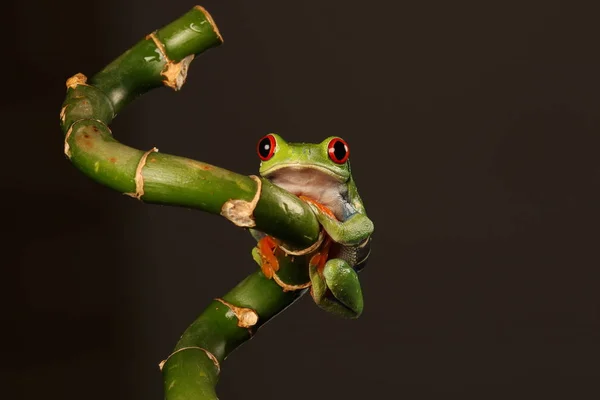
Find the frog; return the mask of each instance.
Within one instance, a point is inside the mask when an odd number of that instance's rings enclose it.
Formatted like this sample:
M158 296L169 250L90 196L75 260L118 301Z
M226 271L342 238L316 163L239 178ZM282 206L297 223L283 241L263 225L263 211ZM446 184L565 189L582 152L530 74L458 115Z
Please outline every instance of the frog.
M260 159L259 173L261 177L305 201L314 213L321 227L320 241L303 252L286 250L278 240L253 229L249 230L258 243L251 253L267 279L273 279L278 269L278 262L273 252L279 248L292 255L307 254L310 282L310 292L314 301L321 309L345 318L358 318L362 313L364 304L361 286L357 275L365 266L371 250L371 243L374 224L367 214L351 172L350 161L350 149L347 142L339 136L329 136L319 143L289 143L276 133L268 133L257 142L257 153Z

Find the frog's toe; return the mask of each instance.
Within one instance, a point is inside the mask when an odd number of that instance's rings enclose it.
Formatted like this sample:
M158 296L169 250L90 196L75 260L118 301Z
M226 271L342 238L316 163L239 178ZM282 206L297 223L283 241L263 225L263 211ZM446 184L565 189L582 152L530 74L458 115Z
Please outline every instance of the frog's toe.
M271 279L275 272L279 270L279 263L273 251L274 251L275 244L272 238L266 236L258 242L257 247L253 248L252 255L254 259L261 268L262 272L267 279Z
M318 304L319 308L325 311L343 318L352 319L359 318L361 311L354 310L349 308L335 299L329 291Z

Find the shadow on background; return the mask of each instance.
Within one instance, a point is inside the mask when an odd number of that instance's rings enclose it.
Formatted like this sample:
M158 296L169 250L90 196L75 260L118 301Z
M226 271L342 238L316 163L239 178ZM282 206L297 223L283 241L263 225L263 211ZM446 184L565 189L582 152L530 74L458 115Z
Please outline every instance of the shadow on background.
M202 5L212 12L226 43L195 60L182 92L159 89L132 103L111 125L116 138L131 146L194 158L248 175L258 170L255 142L267 132L277 132L290 141L318 142L333 133L344 137L351 146L354 177L376 228L372 258L362 275L366 311L358 321L345 321L322 313L307 297L278 317L225 362L218 391L222 399L388 398L437 399L451 395L476 399L598 398L600 343L598 309L600 198L597 150L600 143L598 25L593 11L565 1L512 1L494 4L470 1L416 3L339 1L291 3L206 0ZM79 71L91 76L145 35L185 13L193 2L126 2L14 2L8 16L11 35L5 37L5 94L2 98L3 141L4 248L2 306L4 343L2 370L11 399L163 399L159 362L168 355L182 332L214 297L220 296L256 268L250 256L251 236L218 217L186 209L143 204L99 186L79 173L63 156L58 116L67 78Z

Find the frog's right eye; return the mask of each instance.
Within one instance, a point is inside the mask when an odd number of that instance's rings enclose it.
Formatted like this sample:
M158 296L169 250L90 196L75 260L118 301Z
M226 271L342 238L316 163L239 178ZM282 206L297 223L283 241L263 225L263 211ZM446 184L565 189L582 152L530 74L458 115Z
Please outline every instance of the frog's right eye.
M257 152L261 160L266 161L272 158L275 150L276 145L276 141L274 135L268 134L261 139L258 143L257 148Z

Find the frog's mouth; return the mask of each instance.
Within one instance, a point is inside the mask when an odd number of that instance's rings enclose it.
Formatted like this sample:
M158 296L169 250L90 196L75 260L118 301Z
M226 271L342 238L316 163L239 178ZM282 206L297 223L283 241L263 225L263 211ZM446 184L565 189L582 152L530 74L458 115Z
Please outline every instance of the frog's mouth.
M342 219L344 203L343 200L347 193L346 178L323 167L317 166L310 166L299 164L288 164L271 171L267 171L262 175L278 186L297 196L306 196L316 201L329 208L338 219Z

